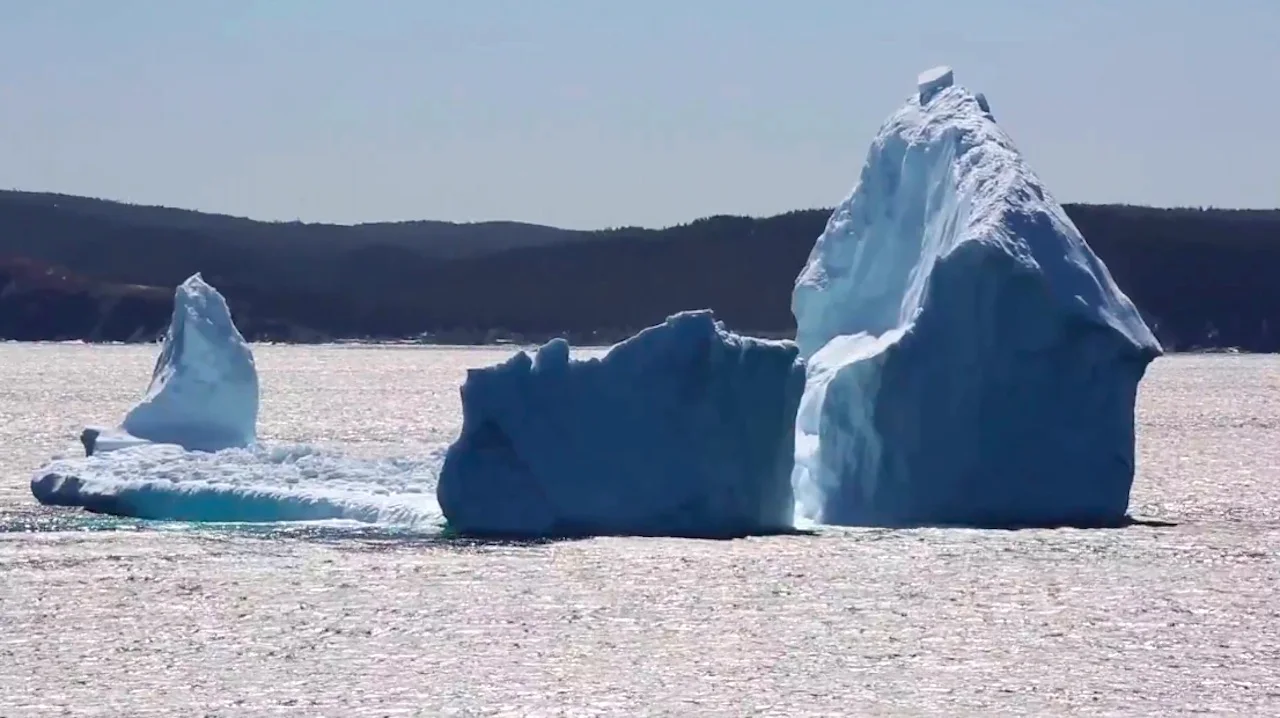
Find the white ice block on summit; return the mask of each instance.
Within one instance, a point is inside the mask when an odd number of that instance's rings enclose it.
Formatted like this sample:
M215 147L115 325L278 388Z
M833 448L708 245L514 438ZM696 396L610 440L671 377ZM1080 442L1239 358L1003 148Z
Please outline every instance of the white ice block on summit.
M921 73L919 93L888 119L872 143L857 186L834 212L797 279L792 302L801 354L808 359L807 384L797 419L795 486L800 516L832 524L894 526L932 524L999 526L1118 523L1125 517L1134 473L1134 403L1138 383L1161 348L1137 310L989 113L985 100L956 85L948 67Z
M927 104L931 98L941 90L952 86L954 82L954 75L952 69L947 66L939 66L925 71L919 74L917 83L919 101L921 105Z
M791 483L795 414L804 386L804 372L795 343L742 337L729 332L706 311L680 313L613 347L602 359L573 360L563 339L547 343L532 357L522 351L501 365L470 371L462 388L463 424L460 438L450 447L441 471L437 499L451 528L465 534L535 537L612 534L720 537L790 530L794 522L794 502Z
M228 306L220 293L196 274L177 287L172 319L154 368L152 378L144 398L127 413L120 428L130 436L152 442L175 444L189 450L215 451L227 448L248 446L256 441L256 425L259 408L259 381L252 352L232 320Z

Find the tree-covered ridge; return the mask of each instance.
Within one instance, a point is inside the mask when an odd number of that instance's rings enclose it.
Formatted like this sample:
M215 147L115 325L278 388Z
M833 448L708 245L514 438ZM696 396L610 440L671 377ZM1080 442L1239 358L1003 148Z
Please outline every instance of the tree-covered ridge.
M14 285L0 297L0 334L15 338L129 339L151 333L155 310L122 317L98 322L112 328L110 335L79 336L86 321L60 315L82 309L57 309L46 282L36 303L15 279L31 276L31 261L82 277L76 292L85 297L84 281L110 285L141 285L168 289L197 270L224 291L248 333L261 338L394 338L430 333L446 341L481 341L508 334L537 340L559 334L581 341L611 341L682 309L710 307L737 330L778 336L793 330L789 306L792 283L831 210L802 210L764 218L715 216L664 229L620 228L588 232L512 222L459 223L437 222L371 223L351 226L261 221L184 210L141 206L55 194L0 192L0 256L26 261L16 269L0 263L0 280ZM1237 347L1249 351L1280 351L1280 265L1280 210L1170 209L1117 205L1068 205L1065 209L1169 349ZM24 297L21 321L6 319L16 298ZM8 326L25 326L19 337Z

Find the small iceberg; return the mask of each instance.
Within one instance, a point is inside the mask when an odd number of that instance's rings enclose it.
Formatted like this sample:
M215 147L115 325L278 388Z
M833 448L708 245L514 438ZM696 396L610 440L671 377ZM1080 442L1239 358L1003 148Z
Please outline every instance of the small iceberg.
M421 459L388 458L364 459L308 446L264 446L255 441L259 404L259 381L252 352L233 322L225 299L197 274L176 288L173 316L145 395L126 415L119 428L87 427L81 436L86 456L55 460L36 473L30 482L33 495L43 505L80 507L93 512L143 519L208 522L267 522L341 520L438 529L443 522L434 494L443 448L430 448Z

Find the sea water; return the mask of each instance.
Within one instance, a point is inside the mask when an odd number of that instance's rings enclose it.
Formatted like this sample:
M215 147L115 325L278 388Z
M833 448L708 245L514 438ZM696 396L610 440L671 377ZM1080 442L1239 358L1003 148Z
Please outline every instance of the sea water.
M1141 388L1138 411L1138 473L1131 509L1154 524L1100 531L842 530L729 542L641 539L505 544L447 540L432 532L344 523L240 526L140 522L39 507L29 495L28 480L52 455L74 449L82 425L116 420L147 383L154 347L0 344L0 716L798 715L1268 715L1280 707L1280 356L1172 356L1156 360ZM333 346L255 347L262 378L261 440L374 459L426 462L460 424L458 389L467 368L501 360L510 349Z

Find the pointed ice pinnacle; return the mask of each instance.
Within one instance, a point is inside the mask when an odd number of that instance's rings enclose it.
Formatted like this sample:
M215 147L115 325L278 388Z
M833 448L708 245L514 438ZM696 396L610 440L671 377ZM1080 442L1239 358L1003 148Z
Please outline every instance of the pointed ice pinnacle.
M252 352L234 323L225 299L197 273L176 289L173 315L145 397L126 414L121 428L132 436L152 442L178 444L189 450L213 451L250 445L256 440L256 424L259 406L259 383Z

